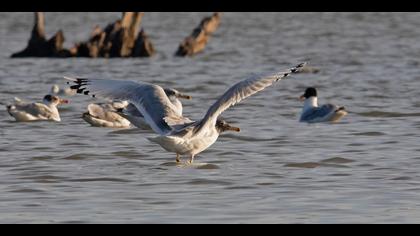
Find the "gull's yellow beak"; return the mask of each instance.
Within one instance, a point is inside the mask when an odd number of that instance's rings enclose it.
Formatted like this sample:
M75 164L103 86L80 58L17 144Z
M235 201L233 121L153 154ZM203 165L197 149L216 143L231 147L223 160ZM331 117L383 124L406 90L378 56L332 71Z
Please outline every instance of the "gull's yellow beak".
M238 132L240 132L240 128L239 127L235 127L230 125L226 125L225 128L227 130Z
M178 97L190 100L192 99L192 96L184 94L179 94Z
M68 104L69 102L69 100L64 99L60 99L60 104Z

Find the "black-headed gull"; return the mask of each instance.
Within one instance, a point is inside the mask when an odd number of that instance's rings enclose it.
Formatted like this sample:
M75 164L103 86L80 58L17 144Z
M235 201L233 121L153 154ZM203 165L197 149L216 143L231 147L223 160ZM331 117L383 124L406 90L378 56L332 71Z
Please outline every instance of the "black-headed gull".
M304 94L299 98L304 101L304 103L300 119L300 122L316 123L317 122L336 122L338 121L347 114L347 112L344 107L340 107L334 104L326 104L318 107L318 102L317 91L314 87L310 87L306 89Z
M42 102L38 102L32 103L25 102L15 97L15 104L7 105L7 109L8 113L18 121L22 122L31 121L42 120L61 121L60 115L57 106L61 104L65 104L69 103L69 101L58 97L53 95L48 94L44 97Z

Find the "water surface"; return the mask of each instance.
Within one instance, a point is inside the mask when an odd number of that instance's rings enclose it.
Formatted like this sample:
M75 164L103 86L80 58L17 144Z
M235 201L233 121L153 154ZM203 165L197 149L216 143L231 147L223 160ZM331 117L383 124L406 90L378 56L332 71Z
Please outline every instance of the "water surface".
M62 75L74 75L150 82L178 89L193 96L193 100L184 102L184 113L193 119L200 119L214 100L232 84L254 73L285 69L303 60L320 69L320 73L297 75L276 84L224 113L223 118L242 128L241 132L225 134L210 148L198 155L196 161L209 164L192 168L173 165L175 155L146 139L154 134L140 130L119 130L91 127L80 118L92 99L82 96L70 97L71 103L61 109L62 123L45 122L17 123L0 106L0 223L416 223L420 222L420 148L418 144L420 133L420 58L420 13L223 13L221 24L203 53L191 58L172 57L179 43L207 13L146 13L142 23L158 52L155 57L142 59L44 59L40 58L8 59L12 53L23 49L29 37L33 19L32 13L0 13L0 101L9 101L15 96L29 100L40 100L54 83L63 84ZM86 38L95 24L103 26L119 17L121 13L46 13L46 31L49 36L59 29L63 29L67 47ZM348 107L349 115L337 124L304 124L297 122L302 104L297 100L307 86L317 86L320 103L332 102Z

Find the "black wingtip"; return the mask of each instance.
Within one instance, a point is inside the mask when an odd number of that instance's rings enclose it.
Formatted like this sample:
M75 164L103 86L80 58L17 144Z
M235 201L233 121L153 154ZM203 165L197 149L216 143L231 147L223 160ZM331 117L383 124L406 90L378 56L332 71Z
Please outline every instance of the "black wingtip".
M297 68L300 68L306 65L307 63L308 62L303 62L299 64L295 67Z
M281 80L279 79L287 77L291 74L295 73L299 73L300 71L299 69L306 65L307 63L308 62L303 62L301 63L296 66L292 68L288 69L287 73L286 71L281 77L281 75L277 77L276 81Z
M71 88L69 89L76 90L77 93L80 94L88 95L89 93L89 91L84 91L88 88L81 86L87 86L88 84L88 79L82 78L75 78L76 80L72 82L76 84L69 87ZM67 82L67 84L70 84L70 82Z
M292 73L298 73L300 68L304 67L307 63L308 62L303 62L299 64L293 68L291 70Z

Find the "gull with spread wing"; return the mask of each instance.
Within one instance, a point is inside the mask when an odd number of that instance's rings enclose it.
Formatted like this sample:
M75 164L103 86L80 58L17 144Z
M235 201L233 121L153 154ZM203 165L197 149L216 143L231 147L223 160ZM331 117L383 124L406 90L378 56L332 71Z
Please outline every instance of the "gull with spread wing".
M143 115L146 121L159 136L149 139L157 143L167 151L176 153L176 161L179 162L180 155L186 155L190 156L189 163L193 162L195 156L209 147L214 143L222 132L227 131L233 131L240 132L239 128L230 125L219 117L221 113L242 100L262 90L292 73L297 73L306 63L302 63L294 67L285 71L274 74L253 76L237 83L227 90L208 110L203 119L197 121L193 121L177 113L175 107L169 100L161 86L152 84L129 81L109 80L81 78L73 78L65 77L66 79L71 80L73 84L70 88L74 89L78 93L88 95L95 97L99 96L107 98L126 100L134 105Z
M93 103L88 105L88 111L83 114L82 118L93 126L100 127L123 128L129 128L131 124L139 128L146 129L150 129L150 127L145 121L143 116L139 110L131 103L127 101L114 101L107 103ZM182 116L183 106L181 102L178 98L188 99L192 99L192 97L188 95L179 92L177 89L168 88L164 89L165 93L168 97L171 102L176 108L175 112L176 112Z
M117 113L129 121L135 126L139 128L146 129L151 129L149 125L145 120L143 115L136 107L136 106L131 103L130 102L127 106L121 109L117 109ZM174 112L182 116L183 109L183 105L179 99L186 99L191 100L192 98L191 96L180 92L178 90L170 88L167 88L163 90L167 96L172 104L173 104L175 109Z

